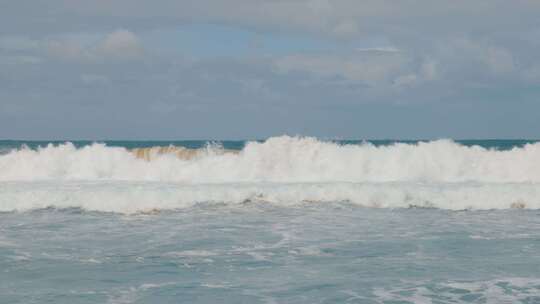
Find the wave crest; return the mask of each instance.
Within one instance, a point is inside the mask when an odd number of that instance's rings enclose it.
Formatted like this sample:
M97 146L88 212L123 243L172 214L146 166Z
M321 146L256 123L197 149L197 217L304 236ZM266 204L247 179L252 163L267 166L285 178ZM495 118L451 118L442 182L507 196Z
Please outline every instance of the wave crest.
M248 142L242 150L234 151L211 145L201 149L190 149L182 147L156 147L129 149L96 143L79 148L70 143L46 146L37 149L21 148L0 156L0 211L22 211L52 206L59 208L77 207L89 210L131 213L167 209L186 208L198 203L220 203L236 205L251 201L275 204L279 206L321 202L345 202L368 207L395 208L422 207L449 209L540 209L540 144L536 143L501 151L474 146L468 147L449 140L440 140L413 144L399 143L386 146L375 146L369 143L342 145L313 138L283 136L271 138L263 142Z
M51 145L34 150L26 149L15 150L0 156L0 181L69 180L102 180L161 181L191 183L282 182L298 183L305 182L466 182L533 183L540 182L540 144L531 144L505 151L490 150L477 146L467 147L448 140L439 140L414 144L397 143L389 146L375 146L368 143L357 145L340 145L335 143L320 141L314 138L282 136L271 138L263 142L248 142L242 151L233 151L211 146L203 149L189 149L181 147L160 147L129 149L108 146L96 143L79 149L69 143L55 146Z
M137 158L142 159L149 161L156 159L163 155L173 155L178 158L184 160L191 160L197 157L200 157L208 154L208 149L191 149L183 147L173 146L153 146L155 147L141 148L135 148L130 150ZM238 153L238 151L232 150L224 150L214 149L212 150L215 154L232 153Z

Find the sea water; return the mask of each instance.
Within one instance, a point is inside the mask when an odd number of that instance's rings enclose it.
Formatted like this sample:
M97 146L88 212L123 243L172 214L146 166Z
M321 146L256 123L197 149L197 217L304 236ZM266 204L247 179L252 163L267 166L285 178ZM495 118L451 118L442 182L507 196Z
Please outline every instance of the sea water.
M525 140L457 141L329 141L312 138L281 136L262 141L211 142L207 141L157 142L106 141L102 142L38 142L0 141L0 303L540 303L540 143ZM146 149L143 158L137 149Z

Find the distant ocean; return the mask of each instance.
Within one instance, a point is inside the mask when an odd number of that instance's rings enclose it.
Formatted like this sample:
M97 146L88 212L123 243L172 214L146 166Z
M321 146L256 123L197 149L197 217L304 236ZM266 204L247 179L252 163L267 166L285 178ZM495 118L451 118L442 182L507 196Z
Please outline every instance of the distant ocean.
M540 142L533 140L336 141L304 137L280 136L261 141L39 141L0 141L0 303L406 303L540 303Z

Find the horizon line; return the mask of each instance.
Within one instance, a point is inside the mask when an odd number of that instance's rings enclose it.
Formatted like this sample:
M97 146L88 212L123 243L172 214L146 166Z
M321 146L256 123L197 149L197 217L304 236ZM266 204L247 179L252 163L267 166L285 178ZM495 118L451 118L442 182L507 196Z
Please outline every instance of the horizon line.
M194 139L83 139L65 139L67 138L59 139L8 139L0 138L0 141L15 141L38 142L79 142L83 141L88 142L110 142L114 141L135 142L141 141L148 142L170 142L193 141L219 141L223 142L232 141L265 141L271 138L283 136L284 135L272 136L264 138L229 139L212 139L208 138ZM289 137L310 138L315 138L322 141L333 141L331 140L340 141L432 141L441 140L464 141L479 141L502 140L511 141L509 140L520 141L540 141L538 138L454 138L448 137L426 138L359 138L361 139L343 138L320 137L314 136L291 136Z

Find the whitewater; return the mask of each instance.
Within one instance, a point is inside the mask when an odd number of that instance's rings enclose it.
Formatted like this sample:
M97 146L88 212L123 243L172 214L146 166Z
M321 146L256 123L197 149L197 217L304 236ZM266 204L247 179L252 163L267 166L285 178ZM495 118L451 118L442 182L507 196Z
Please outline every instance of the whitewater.
M485 140L367 141L325 140L309 137L280 136L254 141L0 141L0 303L120 304L133 303L271 303L375 303L379 304L444 303L540 303L540 143L534 140Z
M79 146L69 142L39 146L32 148L25 145L6 150L0 155L0 211L24 211L49 207L64 208L73 207L96 211L131 213L190 207L199 203L241 204L252 200L279 205L303 204L311 202L344 202L369 207L395 208L424 207L458 210L475 209L540 208L540 143L529 143L504 149L461 144L450 140L425 141L376 145L369 142L359 142L351 144L319 140L315 138L282 136L262 141L245 142L243 147L235 149L225 148L218 143L210 143L198 148L177 146L123 147L95 143Z

